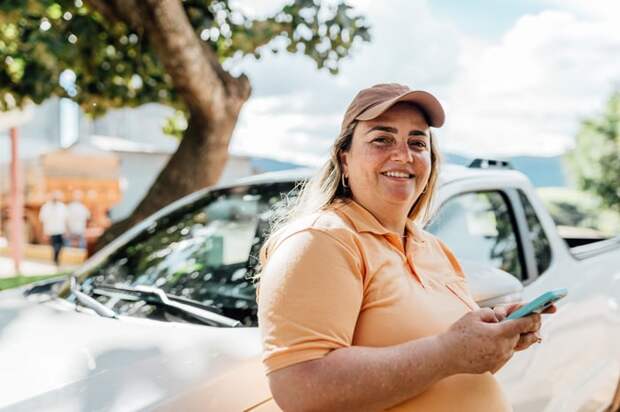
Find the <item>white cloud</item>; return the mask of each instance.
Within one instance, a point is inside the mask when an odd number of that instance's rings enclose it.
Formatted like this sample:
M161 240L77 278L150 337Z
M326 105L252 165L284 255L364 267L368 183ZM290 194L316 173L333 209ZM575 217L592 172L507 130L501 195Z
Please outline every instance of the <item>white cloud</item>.
M472 154L508 155L521 154L559 154L571 146L580 120L600 109L615 83L620 80L620 60L612 58L620 53L620 33L613 22L589 18L580 18L571 12L547 11L536 15L524 16L498 43L485 46L463 43L461 53L461 67L447 99L449 125L440 135L445 136L447 148Z
M347 105L358 89L380 82L399 82L436 93L447 110L447 126L438 132L442 148L476 156L519 155L553 155L561 153L571 146L581 119L600 110L609 94L620 80L620 30L616 29L620 21L620 2L608 0L594 2L583 0L541 0L550 10L521 17L498 39L478 38L460 32L454 24L439 19L431 13L427 0L395 0L388 3L366 0L352 2L355 10L366 16L371 26L372 42L360 45L341 65L341 73L336 77L317 70L311 60L304 56L284 54L266 57L260 61L246 59L236 69L246 71L252 81L255 93L242 112L231 146L233 150L314 164L325 159ZM260 3L271 11L278 5L275 0Z
M620 3L616 0L545 0L541 0L543 4L547 4L561 8L561 9L573 12L585 18L593 18L597 20L609 20L617 22L618 16L620 16Z
M250 100L244 108L243 115L237 125L231 145L231 152L242 154L250 154L318 166L325 160L325 156L329 149L329 145L333 139L334 133L330 134L330 128L323 130L320 126L337 124L339 119L333 115L328 114L308 116L300 112L292 111L283 111L281 97L258 97Z
M354 10L366 16L371 26L372 42L360 44L341 64L340 74L333 76L324 71L317 71L313 62L305 56L284 54L266 56L258 62L248 57L237 69L245 71L251 79L254 91L252 99L245 105L236 129L231 147L233 151L258 153L314 164L321 162L326 158L329 148L339 130L342 115L350 101L358 90L376 83L397 82L439 93L449 84L456 72L459 34L452 26L432 17L426 1L396 0L387 3L358 0L352 3Z

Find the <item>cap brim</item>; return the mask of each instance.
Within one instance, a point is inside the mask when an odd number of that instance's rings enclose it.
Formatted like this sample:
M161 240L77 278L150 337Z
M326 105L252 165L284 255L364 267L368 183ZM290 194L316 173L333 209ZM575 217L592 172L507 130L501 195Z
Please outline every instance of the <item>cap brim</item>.
M427 92L423 91L410 91L385 102L381 103L366 110L356 117L356 119L364 121L373 119L379 116L395 104L399 102L410 102L419 105L426 115L430 126L438 128L444 124L445 120L445 113L440 103L434 96Z

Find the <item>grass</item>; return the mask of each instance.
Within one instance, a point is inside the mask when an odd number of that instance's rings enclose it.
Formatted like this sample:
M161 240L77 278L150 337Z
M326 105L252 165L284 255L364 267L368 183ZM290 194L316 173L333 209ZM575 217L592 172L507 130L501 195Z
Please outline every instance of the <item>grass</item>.
M54 274L48 275L24 276L18 276L6 278L0 278L0 291L17 287L38 281L59 276L64 274L62 273L58 273Z

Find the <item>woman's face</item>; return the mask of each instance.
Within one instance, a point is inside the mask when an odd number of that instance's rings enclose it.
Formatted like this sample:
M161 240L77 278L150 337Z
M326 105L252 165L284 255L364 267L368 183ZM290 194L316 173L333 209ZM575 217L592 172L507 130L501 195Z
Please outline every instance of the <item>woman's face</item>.
M431 172L431 147L429 126L420 110L416 107L406 103L398 103L375 119L367 121L360 121L355 129L350 149L342 154L340 160L354 199L371 210L399 207L409 210L425 188Z

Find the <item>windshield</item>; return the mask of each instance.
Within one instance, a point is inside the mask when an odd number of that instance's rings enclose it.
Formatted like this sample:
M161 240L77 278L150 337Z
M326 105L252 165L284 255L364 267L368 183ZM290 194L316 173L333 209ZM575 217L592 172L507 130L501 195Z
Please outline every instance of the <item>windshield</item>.
M140 285L153 286L161 289L168 294L192 300L211 308L215 312L237 320L247 326L256 325L256 308L255 285L251 279L257 269L259 251L267 232L274 208L294 186L293 182L244 186L212 191L191 204L166 215L149 226L138 236L114 252L101 264L90 271L82 283L82 291L90 294L100 284L133 286ZM95 296L98 300L120 314L168 320L173 320L162 308L148 302L117 299L104 295Z

